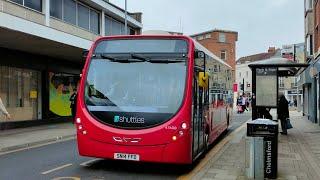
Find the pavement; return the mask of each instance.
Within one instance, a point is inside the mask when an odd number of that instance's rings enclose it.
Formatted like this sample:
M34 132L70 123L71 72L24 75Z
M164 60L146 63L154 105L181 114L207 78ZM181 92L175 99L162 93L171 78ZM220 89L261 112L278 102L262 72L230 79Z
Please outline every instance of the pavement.
M72 123L61 123L59 124L49 125L45 125L34 127L14 129L10 130L6 130L0 131L0 154L6 153L30 147L66 140L75 138L76 130Z
M291 122L294 128L289 130L288 131L288 135L283 135L279 134L278 165L278 179L299 180L304 180L308 179L312 180L316 180L320 179L320 125L312 123L304 117L298 111L290 111ZM215 155L211 157L203 168L195 173L194 174L191 179L213 180L211 179L220 180L238 180L247 179L246 174L246 126L245 124L228 136L229 140ZM215 151L215 147L210 151Z

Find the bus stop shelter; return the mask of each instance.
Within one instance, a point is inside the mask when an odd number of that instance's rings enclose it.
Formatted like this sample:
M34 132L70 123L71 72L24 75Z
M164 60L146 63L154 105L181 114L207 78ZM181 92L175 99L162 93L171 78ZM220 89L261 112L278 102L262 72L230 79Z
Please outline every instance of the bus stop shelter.
M278 106L279 81L279 77L290 77L295 76L302 73L309 65L305 63L297 63L287 59L283 58L272 58L270 59L264 60L253 63L248 65L252 71L252 93L256 97L252 99L252 119L254 120L260 118L265 118L265 114L266 110L273 108L277 108Z

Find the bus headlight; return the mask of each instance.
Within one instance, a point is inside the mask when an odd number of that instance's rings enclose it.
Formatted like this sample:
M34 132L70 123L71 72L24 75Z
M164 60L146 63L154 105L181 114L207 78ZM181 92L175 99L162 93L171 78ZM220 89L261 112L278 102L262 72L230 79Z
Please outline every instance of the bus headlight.
M80 118L76 118L76 123L80 124L81 123L81 119Z
M182 123L181 127L182 129L186 129L187 128L187 124L186 123Z

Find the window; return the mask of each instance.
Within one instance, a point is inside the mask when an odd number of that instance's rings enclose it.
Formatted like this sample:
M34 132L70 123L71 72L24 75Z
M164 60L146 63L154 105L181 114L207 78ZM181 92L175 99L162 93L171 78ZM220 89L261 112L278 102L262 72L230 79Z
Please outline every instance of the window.
M219 33L219 42L223 42L222 43L226 42L226 37L225 33Z
M17 68L5 66L0 66L0 95L3 103L7 110L10 114L12 118L10 121L31 120L35 120L42 116L38 114L38 110L41 106L41 99L39 99L41 91L39 84L41 81L41 73L37 71L26 69ZM0 122L7 121L3 118L0 118Z
M112 35L124 35L125 33L125 27L124 23L118 21L110 17L106 16L105 19L105 35L109 36ZM132 28L128 26L127 33L127 34L134 35L135 33L135 32Z
M203 36L199 36L198 39L199 40L203 40L205 38Z
M27 7L41 12L42 10L42 0L12 0L12 1Z
M89 8L84 6L80 4L78 4L78 26L83 28L89 30L90 25L89 24L90 13Z
M220 57L222 60L226 60L227 58L226 50L222 50L220 53Z
M313 8L313 0L305 0L305 11L312 10Z
M23 0L12 0L12 1L17 3L23 5Z
M284 86L284 84L283 77L280 77L279 80L279 87L283 88Z
M217 65L214 65L214 72L218 72L218 68Z
M207 39L211 38L211 34L206 34L205 37Z
M62 19L62 0L51 0L50 3L50 15L56 18L61 19Z
M94 10L90 10L90 31L96 34L99 34L100 33L99 29L100 25L99 21L100 22L99 18L99 16L100 18L99 13L95 12Z
M76 16L76 2L72 0L63 0L64 4L63 2L63 13L64 15L63 20L67 22L75 25L77 24L76 19L77 19Z
M100 34L100 16L98 12L90 7L78 2L79 1L69 0L51 0L50 3L50 14L51 16L65 21L65 22L73 24L92 32L96 34Z
M118 21L113 21L111 29L111 33L114 35L122 34L121 31L121 23L117 22Z
M307 56L312 56L313 54L313 36L312 35L308 35L307 38L306 43L307 43L306 47L307 45L306 50L307 52Z
M42 1L40 0L24 0L25 6L36 10L38 11L42 11Z

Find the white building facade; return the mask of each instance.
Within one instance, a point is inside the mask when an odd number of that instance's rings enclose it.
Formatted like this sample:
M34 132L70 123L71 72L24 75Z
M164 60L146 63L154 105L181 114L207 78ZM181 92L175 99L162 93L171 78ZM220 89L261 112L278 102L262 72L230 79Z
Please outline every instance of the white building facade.
M34 124L65 119L71 115L70 104L68 98L77 86L80 74L84 61L82 57L82 51L90 48L93 41L101 36L112 35L121 35L125 34L125 11L107 1L99 0L0 0L0 51L1 55L0 68L0 97L8 111L13 118L9 121L0 118L0 130L5 123L6 128L10 124L15 125L24 122L28 122ZM142 26L141 19L142 13L128 13L127 19L128 25L127 34L133 35L141 33Z

